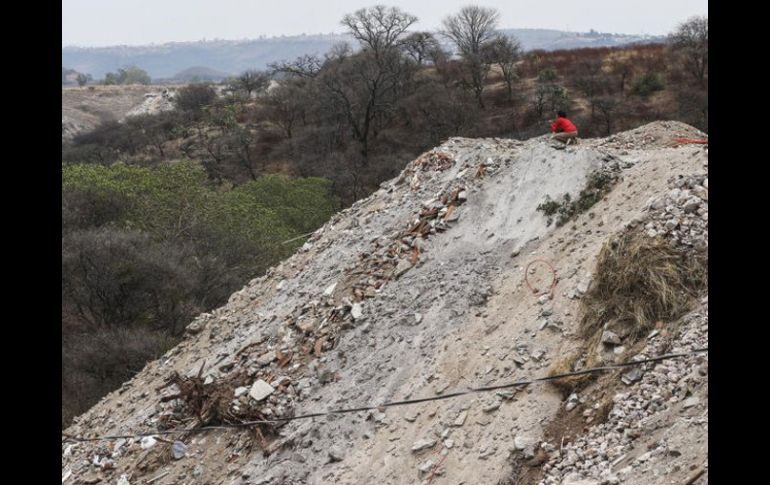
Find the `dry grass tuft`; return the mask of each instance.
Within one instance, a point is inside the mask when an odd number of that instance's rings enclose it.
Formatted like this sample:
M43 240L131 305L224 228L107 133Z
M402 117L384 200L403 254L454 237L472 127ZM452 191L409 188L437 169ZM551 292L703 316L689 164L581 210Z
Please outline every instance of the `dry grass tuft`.
M584 317L580 325L585 339L592 339L606 327L636 341L651 330L657 321L670 322L676 320L690 310L699 292L707 287L708 279L707 256L696 251L675 247L672 242L659 238L650 238L640 231L631 231L611 240L605 245L599 255L595 279L590 290L583 299Z
M688 249L676 247L672 242L659 238L650 238L638 230L625 233L609 241L602 249L599 255L595 278L590 289L583 298L581 329L583 343L579 349L554 362L549 371L550 377L600 365L601 336L606 328L624 337L623 343L627 348L632 346L653 329L658 321L667 324L675 321L691 309L700 291L708 287L707 254ZM561 378L550 382L565 395L581 390L596 378L595 373Z

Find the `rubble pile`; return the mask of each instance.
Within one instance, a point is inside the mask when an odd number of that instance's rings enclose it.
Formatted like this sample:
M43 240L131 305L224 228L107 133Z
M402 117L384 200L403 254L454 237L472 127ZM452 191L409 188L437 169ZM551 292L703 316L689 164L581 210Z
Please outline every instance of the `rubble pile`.
M648 483L657 483L676 468L680 470L690 470L690 464L707 466L707 462L692 456L695 451L679 443L669 435L658 437L655 432L675 426L693 428L706 437L708 422L705 399L699 395L707 392L708 354L704 353L657 363L647 363L620 373L624 389L617 389L612 398L612 408L605 422L593 425L584 436L562 446L558 443L542 443L542 449L554 457L543 466L545 477L539 485L615 485L628 482L634 477L640 483L645 483L644 475L653 475ZM680 332L675 341L663 332L655 330L649 334L645 348L630 360L640 360L668 353L680 353L708 347L708 300L706 296L700 308L683 317ZM582 406L570 406L569 400L564 406L589 424L603 403L582 399Z
M644 226L648 236L653 237L660 235L671 239L675 243L700 249L708 249L708 177L706 173L693 175L672 177L668 183L670 190L664 195L652 198L649 202L647 208L647 221Z
M85 483L223 485L414 483L441 485L461 483L496 483L510 473L511 457L525 453L533 468L544 472L530 483L578 484L582 480L632 479L638 473L647 480L633 485L663 485L652 473L656 460L674 458L674 451L696 464L707 452L679 444L702 428L671 415L694 396L702 400L685 408L691 413L707 405L702 393L708 375L689 378L690 360L668 361L618 374L611 396L620 395L605 424L606 401L585 391L566 399L547 384L345 414L316 415L329 411L451 394L456 391L545 375L551 363L581 344L578 330L581 300L589 289L596 257L609 236L635 224L699 217L708 197L691 213L673 196L657 210L650 203L676 189L700 194L708 179L702 178L704 150L680 147L639 149L627 156L600 138L555 151L546 137L526 141L453 138L409 163L399 177L383 183L377 192L335 215L292 256L235 292L226 305L199 316L187 327L187 338L75 421L65 434L83 437L137 433L149 435L115 440L62 444L62 484ZM548 194L577 196L597 170L619 167L622 181L570 224L554 228L536 208ZM681 325L683 332L650 334L641 356L708 343L706 306ZM565 409L587 427L615 423L604 446L597 431L563 443L544 443L544 428ZM619 472L629 464L615 460L640 453L639 428L680 422L676 437L660 436L670 452L655 452L628 473ZM254 420L274 421L271 425L163 435L152 432L241 423ZM653 122L632 136L672 136L687 131ZM701 227L692 222L668 233L690 243L682 227ZM607 334L601 345L618 349L618 337ZM552 292L534 295L524 277L544 292L553 280ZM313 419L282 420L310 413Z
M174 109L174 105L173 100L176 93L174 90L164 89L159 92L149 92L144 95L144 101L139 105L126 112L125 117L145 115L152 115L167 111Z

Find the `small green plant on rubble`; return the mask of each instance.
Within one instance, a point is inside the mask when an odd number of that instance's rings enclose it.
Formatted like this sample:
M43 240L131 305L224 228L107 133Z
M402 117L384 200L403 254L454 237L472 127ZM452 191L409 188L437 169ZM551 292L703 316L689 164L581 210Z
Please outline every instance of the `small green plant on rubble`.
M613 167L610 171L602 170L596 171L590 174L585 188L579 193L578 198L573 201L569 193L564 194L561 201L553 200L547 195L544 202L537 206L537 210L541 211L548 217L546 225L550 225L553 221L553 216L558 215L556 222L556 226L561 226L577 215L589 209L606 195L617 180L619 176L616 174L617 168Z

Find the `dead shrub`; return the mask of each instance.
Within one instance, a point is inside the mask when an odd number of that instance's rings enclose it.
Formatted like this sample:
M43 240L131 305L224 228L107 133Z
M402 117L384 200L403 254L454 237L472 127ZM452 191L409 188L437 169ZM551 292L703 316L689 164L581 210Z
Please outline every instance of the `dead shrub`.
M549 369L548 376L552 377L563 374L566 374L580 370L581 364L583 349L568 354L553 363ZM594 376L593 374L583 374L581 375L568 376L550 381L564 396L566 396L582 388L590 382Z
M581 324L581 331L586 339L590 339L607 328L634 341L651 331L657 321L672 322L690 310L697 294L708 285L707 256L703 253L677 247L670 241L660 238L650 238L640 231L635 230L608 241L599 254L595 280L583 300L584 315Z
M624 338L624 346L630 347L655 327L656 322L672 323L691 310L700 291L706 288L708 283L707 258L705 253L677 247L670 241L660 238L650 238L637 229L609 240L599 253L594 282L582 301L581 333L584 339L581 347L553 363L548 372L551 377L601 365L600 349L602 335L605 329L610 330ZM550 382L565 395L581 390L596 378L597 374L591 374L563 377Z

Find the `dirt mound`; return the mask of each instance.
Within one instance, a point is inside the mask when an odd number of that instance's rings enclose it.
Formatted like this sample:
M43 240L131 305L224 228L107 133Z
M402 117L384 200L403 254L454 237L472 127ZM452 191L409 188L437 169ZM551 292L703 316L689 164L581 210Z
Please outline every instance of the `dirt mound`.
M701 139L707 138L707 135L701 131L689 125L676 121L656 121L631 130L613 135L605 139L599 146L621 149L645 149L667 147L673 147L678 145L676 138Z
M579 145L556 151L546 140L453 139L413 160L398 178L383 183L380 190L330 219L296 254L234 294L225 306L195 319L188 328L188 338L75 421L66 434L84 437L146 433L208 425L232 425L260 416L259 426L163 436L170 443L138 437L91 442L63 442L63 483L115 482L123 478L130 483L256 484L493 483L508 479L526 465L542 483L565 483L567 479L599 480L613 474L618 456L635 445L631 432L618 452L590 455L575 445L574 456L565 457L548 423L559 420L570 402L599 402L611 387L602 378L566 404L557 388L544 384L377 409L383 402L440 397L456 391L544 376L557 359L585 344L580 329L583 296L589 292L598 255L608 239L638 227L686 247L707 237L707 191L707 151L703 146L661 147L651 140L628 156L613 143L658 134L660 140L698 131L660 122L609 139L583 140ZM607 194L557 228L536 208L547 199L577 198L592 174L611 166L620 174ZM659 331L673 347L686 337L686 326L664 321ZM618 335L612 358L627 359L645 350ZM649 484L664 483L664 478L644 474L642 460L622 474L625 478L644 475ZM581 429L601 424L598 415L582 413L568 416ZM296 416L361 406L368 410L291 421ZM632 405L620 396L603 417ZM691 185L671 194L681 177L693 176ZM707 344L707 328L699 323L698 345ZM628 398L640 402L653 397L633 391ZM595 438L589 431L583 443L593 445ZM705 460L704 450L687 459ZM671 410L664 397L659 410ZM707 385L707 377L692 384Z
M167 111L174 109L173 98L175 94L175 90L163 89L162 91L145 93L145 99L141 104L133 108L126 113L125 117L144 115L152 115Z
M131 86L95 86L72 88L62 88L62 141L69 141L77 134L93 129L101 123L109 121L118 121L130 114L154 113L170 108L170 104L162 94L170 87L134 85Z

